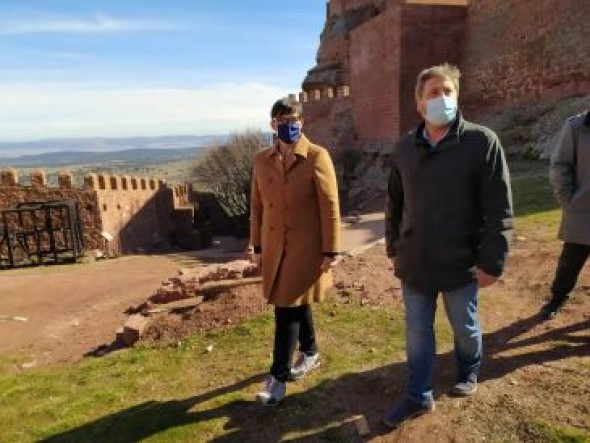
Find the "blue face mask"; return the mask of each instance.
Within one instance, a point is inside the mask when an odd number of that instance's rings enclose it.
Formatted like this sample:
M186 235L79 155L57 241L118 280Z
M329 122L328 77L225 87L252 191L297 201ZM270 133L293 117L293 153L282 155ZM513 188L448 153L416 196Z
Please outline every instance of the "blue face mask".
M278 124L277 129L277 135L280 140L287 144L292 144L296 142L299 138L301 134L301 127L299 122L292 122L290 123L286 123Z
M430 123L437 126L446 126L455 120L457 114L458 106L456 97L451 97L443 95L438 97L431 99L426 102L426 114L425 119Z

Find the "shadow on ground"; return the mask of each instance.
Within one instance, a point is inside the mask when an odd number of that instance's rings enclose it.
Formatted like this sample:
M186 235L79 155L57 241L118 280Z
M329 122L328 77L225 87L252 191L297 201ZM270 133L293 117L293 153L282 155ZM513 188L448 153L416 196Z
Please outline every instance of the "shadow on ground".
M264 442L287 441L310 442L333 441L361 441L350 418L359 415L365 415L372 431L371 437L391 432L379 422L391 401L402 394L406 376L404 362L396 363L364 372L347 374L335 379L325 380L307 391L288 396L279 408L264 408L251 401L236 400L215 408L202 408L202 404L219 396L239 391L262 381L264 374L259 374L235 384L181 400L162 401L147 401L43 440L45 442L70 442L93 441L128 442L141 440L172 428L220 418L226 419L225 434L205 440L205 436L195 436L196 441L227 442ZM522 367L574 357L590 356L590 336L574 335L590 329L590 319L551 330L536 336L519 340L518 338L539 323L539 317L535 315L516 322L494 332L485 335L484 340L487 351L487 361L481 381L500 378ZM452 385L454 377L453 354L447 353L438 356L436 390L444 393ZM554 347L506 356L505 352L550 341L558 344Z

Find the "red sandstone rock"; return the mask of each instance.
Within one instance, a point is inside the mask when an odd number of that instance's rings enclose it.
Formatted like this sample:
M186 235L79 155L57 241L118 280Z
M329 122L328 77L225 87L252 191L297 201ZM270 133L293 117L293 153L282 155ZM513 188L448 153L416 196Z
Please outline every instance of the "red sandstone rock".
M157 304L168 303L179 300L190 298L190 294L188 296L182 287L175 288L165 287L161 287L157 289L155 294L150 297L150 301Z
M122 336L121 337L123 341L127 346L131 346L137 341L138 341L141 335L146 328L149 323L149 319L139 314L135 314L130 316L129 316L123 328Z

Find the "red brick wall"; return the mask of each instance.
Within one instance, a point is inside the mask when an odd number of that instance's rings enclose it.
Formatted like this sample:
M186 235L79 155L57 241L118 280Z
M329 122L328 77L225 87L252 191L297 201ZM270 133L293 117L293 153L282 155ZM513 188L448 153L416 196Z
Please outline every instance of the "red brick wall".
M580 94L587 94L590 90L590 1L584 0L472 0L469 10L466 47L463 62L462 101L464 108L476 115L510 104L526 104L541 100L554 101Z
M403 5L401 9L401 60L402 67L400 71L400 130L402 134L414 128L420 119L416 111L415 98L415 86L417 75L425 68L444 62L448 62L458 65L461 59L467 11L466 7L456 6Z
M384 139L397 137L399 133L399 104L400 46L400 6L391 4L386 11L353 30L350 37L350 91L355 125L360 139Z

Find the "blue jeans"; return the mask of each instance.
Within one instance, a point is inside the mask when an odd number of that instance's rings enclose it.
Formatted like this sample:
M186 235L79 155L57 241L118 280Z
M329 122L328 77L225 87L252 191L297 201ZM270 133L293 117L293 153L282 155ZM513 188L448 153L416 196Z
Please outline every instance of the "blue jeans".
M412 289L402 282L402 292L405 308L406 334L406 348L409 376L407 391L409 398L421 402L433 399L432 388L433 369L436 351L435 346L434 321L438 293L420 293ZM472 373L478 373L482 357L482 335L477 316L478 294L478 284L474 282L458 289L442 293L446 313L454 333L454 349L459 381L465 378Z

